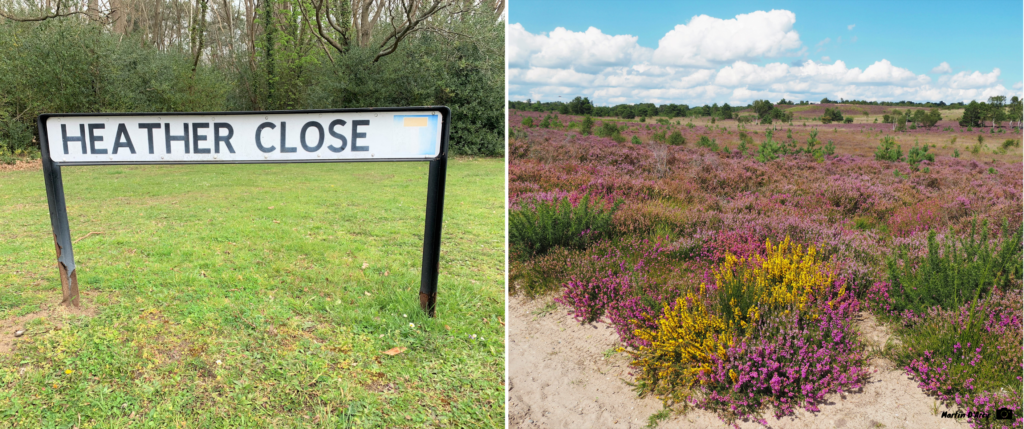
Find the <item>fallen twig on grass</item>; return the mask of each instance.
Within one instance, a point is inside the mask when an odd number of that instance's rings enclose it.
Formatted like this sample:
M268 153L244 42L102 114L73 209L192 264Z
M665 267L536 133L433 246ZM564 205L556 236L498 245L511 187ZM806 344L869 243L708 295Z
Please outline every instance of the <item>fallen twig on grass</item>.
M92 235L97 234L101 234L104 232L100 232L95 231L91 232L90 232L84 236L81 237L77 239L72 243L75 244L84 239L87 238Z

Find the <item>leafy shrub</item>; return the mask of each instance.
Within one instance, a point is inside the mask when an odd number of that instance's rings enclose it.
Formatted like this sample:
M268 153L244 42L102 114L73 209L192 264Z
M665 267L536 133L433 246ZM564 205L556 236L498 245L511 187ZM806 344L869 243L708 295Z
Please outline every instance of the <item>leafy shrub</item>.
M663 143L665 143L667 139L666 134L665 130L651 134L651 140Z
M522 119L521 123L524 127L529 128L533 127L533 118L529 116L527 116Z
M928 255L922 258L908 256L907 248L903 248L897 256L887 261L892 311L902 312L906 309L920 314L933 307L954 309L980 296L984 297L993 287L1004 291L1014 280L1021 281L1022 235L1020 227L1012 234L1004 224L1002 242L997 251L989 243L987 223L983 223L980 235L976 234L973 223L969 234L959 239L949 238L940 246L933 229L928 236Z
M846 117L843 121L843 123L850 124L854 122L854 121L853 117Z
M599 239L609 237L612 231L612 216L622 202L617 200L609 209L600 204L592 204L587 194L575 204L568 198L557 198L550 201L537 200L530 206L525 206L511 212L509 218L509 242L526 257L543 254L553 247L558 246L579 249L585 248L591 243Z
M634 135L633 135L631 139L631 143L637 145L642 144L642 142L640 138L638 136Z
M881 160L897 162L902 160L903 158L901 147L895 143L895 139L890 136L884 136L880 141L881 144L876 148L874 155L876 160Z
M919 163L926 160L931 162L935 161L934 154L928 152L929 146L927 145L921 147L915 146L908 151L907 163L916 168Z
M674 131L668 138L668 143L671 145L685 145L686 142L685 139L679 131Z
M835 151L835 145L833 141L832 140L828 140L823 149L823 153L826 155L834 155Z
M759 148L756 158L757 161L762 163L772 161L778 158L782 150L781 145L772 138L773 133L770 129L765 132L766 136L766 140Z
M586 115L580 125L580 133L583 135L589 135L592 133L592 129L594 124L594 122L590 115Z
M696 144L698 147L702 147L707 148L713 151L717 152L719 148L715 139L711 139L705 135L701 135Z
M822 124L829 124L833 122L842 122L844 119L842 114L838 107L834 108L826 108L824 113L821 118Z
M1001 145L1002 149L1006 150L1012 147L1019 147L1020 145L1020 141L1015 139L1006 139Z
M618 127L614 122L608 121L603 121L601 127L595 131L595 135L603 137L609 137L620 131Z

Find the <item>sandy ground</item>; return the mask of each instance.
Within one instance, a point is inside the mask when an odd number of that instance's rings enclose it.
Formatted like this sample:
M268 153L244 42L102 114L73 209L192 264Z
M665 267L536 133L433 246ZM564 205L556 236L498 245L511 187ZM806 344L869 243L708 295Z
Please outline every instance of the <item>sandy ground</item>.
M581 325L568 315L564 307L552 308L550 296L531 300L523 297L511 297L509 303L509 381L508 404L509 428L638 428L647 426L649 417L662 409L661 401L653 398L639 398L629 385L628 355L613 352L618 345L616 333L606 324ZM800 410L795 416L777 420L771 416L765 417L772 428L926 428L930 429L967 428L968 424L937 416L947 409L925 394L901 371L883 359L874 359L870 364L876 371L861 392L834 396L815 414ZM727 426L714 414L701 410L692 410L683 416L677 413L659 423L660 428L721 428ZM881 347L889 336L868 314L859 322L863 337ZM752 422L739 422L742 428L761 427Z

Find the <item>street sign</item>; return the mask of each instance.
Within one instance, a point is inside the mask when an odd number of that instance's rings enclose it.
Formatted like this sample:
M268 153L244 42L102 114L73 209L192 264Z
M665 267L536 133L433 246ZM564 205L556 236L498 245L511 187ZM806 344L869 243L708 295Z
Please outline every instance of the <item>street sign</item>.
M63 304L79 306L78 286L61 176L61 167L81 165L171 164L287 163L380 161L429 161L428 190L420 294L420 306L433 317L435 312L440 243L451 111L445 106L418 107L245 112L42 114L37 119L46 189L62 286Z

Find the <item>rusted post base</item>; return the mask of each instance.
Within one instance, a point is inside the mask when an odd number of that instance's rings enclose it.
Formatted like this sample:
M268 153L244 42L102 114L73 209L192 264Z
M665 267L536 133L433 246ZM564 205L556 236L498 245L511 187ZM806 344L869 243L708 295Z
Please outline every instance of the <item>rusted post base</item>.
M421 309L427 313L430 318L435 317L436 297L436 293L432 294L420 293L419 296Z
M57 262L62 288L62 299L61 304L63 305L77 308L80 304L79 297L79 291L76 271L72 271L69 277L66 266L60 260L62 250L55 235L54 240L57 258Z

